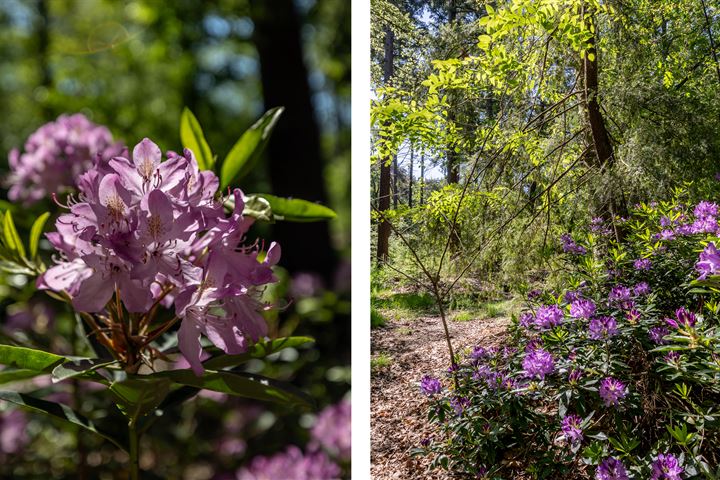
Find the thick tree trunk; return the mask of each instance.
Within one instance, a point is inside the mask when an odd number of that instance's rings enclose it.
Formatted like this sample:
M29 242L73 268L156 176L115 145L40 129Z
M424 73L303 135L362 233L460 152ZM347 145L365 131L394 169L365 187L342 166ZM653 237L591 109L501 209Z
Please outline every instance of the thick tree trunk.
M251 4L251 15L255 25L254 40L259 55L264 101L266 108L285 106L285 111L278 123L268 147L269 171L273 193L280 196L300 198L325 203L327 199L323 173L323 163L319 131L311 101L311 92L308 82L308 73L303 60L303 50L300 33L300 22L293 0L276 0L272 2L253 0ZM283 247L283 265L291 272L306 271L317 272L329 283L337 267L337 256L331 242L328 224L324 222L304 223L279 222L274 225L274 235Z
M390 208L390 175L391 177L390 165L393 159L387 158L380 159L380 180L378 200L378 211L383 212ZM390 27L386 27L385 31L384 52L384 83L389 86L394 72L394 33ZM378 264L385 262L389 259L389 239L391 231L390 225L385 219L380 219L378 226L377 253L377 260Z
M589 39L589 46L582 61L583 95L583 102L595 156L594 161L600 171L608 171L615 163L614 151L598 99L599 86L598 73L598 54L596 48L596 39L594 35ZM625 215L627 210L625 203L618 199L616 189L607 189L607 195L599 208L598 215L611 219L615 215ZM592 11L584 10L584 20L588 29L595 32L595 23Z

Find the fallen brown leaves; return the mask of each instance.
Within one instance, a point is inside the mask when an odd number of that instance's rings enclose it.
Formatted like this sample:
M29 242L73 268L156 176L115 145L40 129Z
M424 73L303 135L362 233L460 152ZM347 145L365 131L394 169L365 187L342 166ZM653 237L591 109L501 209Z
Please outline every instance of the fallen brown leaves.
M421 478L433 480L451 478L441 470L428 471L431 458L422 456L412 457L409 451L420 446L421 440L436 433L427 420L428 401L419 392L418 384L424 374L439 375L450 365L440 317L422 317L396 321L390 320L385 327L374 329L371 334L373 356L383 353L393 358L391 364L373 374L371 381L371 474L373 479L380 480ZM509 321L508 318L478 319L462 322L448 322L454 348L459 352L480 345L487 347L502 344Z

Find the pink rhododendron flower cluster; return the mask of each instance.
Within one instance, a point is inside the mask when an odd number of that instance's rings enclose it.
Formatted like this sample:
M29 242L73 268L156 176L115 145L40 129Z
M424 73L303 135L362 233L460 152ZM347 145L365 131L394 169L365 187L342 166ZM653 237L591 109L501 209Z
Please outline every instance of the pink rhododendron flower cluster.
M10 188L8 194L10 200L31 204L49 196L53 193L59 193L74 188L76 179L84 172L92 167L98 155L105 160L122 153L124 148L120 143L114 143L111 132L105 127L91 122L82 113L72 115L62 115L55 121L46 124L30 135L24 146L24 154L14 148L9 155L9 166L12 171L7 182Z
M312 440L310 444L311 449L319 447L328 452L334 457L343 460L350 460L351 456L351 405L349 401L343 400L336 404L327 407L319 414L315 424L311 431Z
M48 241L62 254L56 265L45 272L38 280L39 288L68 293L76 310L83 312L103 312L115 293L129 313L147 313L159 304L169 307L174 303L175 312L181 323L178 334L179 348L196 374L202 374L200 335L205 335L219 348L230 355L246 351L249 341L256 341L267 334L267 326L260 312L264 307L259 298L263 286L276 280L271 267L279 260L280 248L275 242L270 245L263 260L259 261L260 248L241 246L254 219L243 216L243 193L237 188L233 193L235 203L234 212L227 218L222 203L216 197L218 178L211 171L200 171L191 151L185 150L183 156L170 152L164 162L159 147L147 138L134 147L131 158L115 157L106 162L100 161L78 179L79 199L68 202L69 213L60 216L56 223L57 231L47 234Z

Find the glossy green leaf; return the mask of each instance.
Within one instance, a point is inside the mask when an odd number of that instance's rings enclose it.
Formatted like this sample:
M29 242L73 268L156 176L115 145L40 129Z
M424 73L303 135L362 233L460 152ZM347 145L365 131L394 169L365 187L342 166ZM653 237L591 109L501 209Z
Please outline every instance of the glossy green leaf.
M182 145L192 151L198 163L200 170L212 170L214 167L214 159L210 148L205 138L201 127L195 115L185 106L181 116L180 135Z
M214 371L206 370L202 376L196 376L192 370L184 369L159 372L148 376L159 378L167 378L178 384L198 388L205 389L256 400L290 404L300 406L308 406L314 403L311 397L290 384L261 376L242 372L220 371Z
M11 212L8 210L5 214L3 222L3 233L5 244L11 251L18 253L20 257L25 257L25 249L21 239L20 238L14 223Z
M66 361L67 358L47 352L28 348L5 345L0 345L0 364L21 369L26 369L41 372L50 372L58 365Z
M260 342L253 345L248 352L236 355L221 355L210 359L204 362L204 367L211 370L217 370L242 364L253 358L263 358L287 348L295 348L315 341L309 337L285 337L265 342Z
M310 222L327 220L335 218L336 214L333 210L320 204L300 199L290 199L262 193L263 194L256 194L269 202L275 220L281 220L299 222Z
M126 416L134 421L158 407L163 401L169 392L172 383L170 379L156 376L139 376L112 383L109 388L115 397L117 402L118 407Z
M106 379L95 370L117 363L115 360L83 359L69 361L55 367L52 371L53 381L57 382L71 378L78 378L96 381L104 384Z
M220 189L222 190L232 183L242 178L254 168L261 154L268 142L271 134L279 119L284 110L284 107L276 107L268 111L244 133L232 148L224 160L222 164L220 176Z
M127 451L126 444L122 439L111 433L99 428L91 421L82 415L76 412L66 405L37 398L22 393L7 391L0 391L0 399L21 406L58 418L101 436L114 444L118 447Z
M46 212L36 219L31 228L29 242L29 246L30 256L33 260L37 255L38 245L46 222L49 217L50 213Z

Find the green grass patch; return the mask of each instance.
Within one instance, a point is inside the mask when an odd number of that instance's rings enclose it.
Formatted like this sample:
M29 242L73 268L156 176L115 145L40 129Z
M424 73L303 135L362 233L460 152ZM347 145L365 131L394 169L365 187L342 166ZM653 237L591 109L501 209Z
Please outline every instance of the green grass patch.
M424 293L388 293L383 294L377 294L372 297L372 303L376 308L410 310L413 311L424 311L434 307L434 301L431 295Z
M383 370L388 368L392 364L393 360L391 356L385 353L379 353L371 358L371 373L378 373Z
M465 322L470 321L478 317L477 312L469 311L459 311L452 314L452 320L458 322Z
M371 328L376 328L385 326L387 320L375 307L371 306Z
M413 332L411 328L403 326L397 329L397 332L402 335L411 335Z

